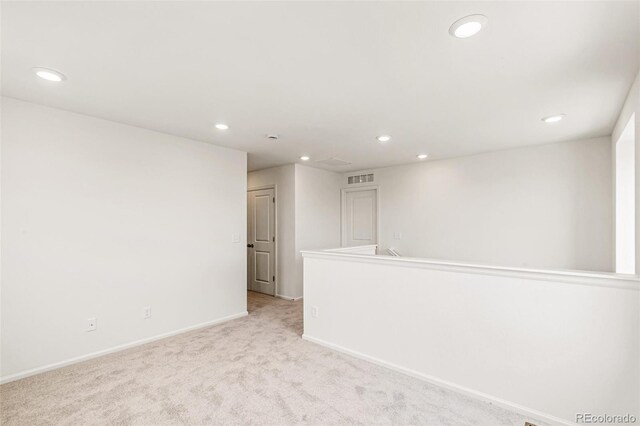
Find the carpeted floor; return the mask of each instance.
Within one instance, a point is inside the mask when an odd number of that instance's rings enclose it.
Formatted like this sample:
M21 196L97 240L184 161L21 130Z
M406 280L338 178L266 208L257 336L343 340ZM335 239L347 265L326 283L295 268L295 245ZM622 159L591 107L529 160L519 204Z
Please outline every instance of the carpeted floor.
M293 302L249 292L249 317L198 330L0 386L0 424L5 425L147 425L260 424L283 425L302 423L316 425L348 424L481 425L524 425L524 419L518 414L330 350L302 340L302 301Z

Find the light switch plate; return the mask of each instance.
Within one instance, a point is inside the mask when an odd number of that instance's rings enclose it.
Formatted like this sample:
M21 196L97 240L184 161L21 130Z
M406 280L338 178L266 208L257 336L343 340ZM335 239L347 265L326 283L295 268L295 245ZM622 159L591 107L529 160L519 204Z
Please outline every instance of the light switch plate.
M239 243L240 241L240 234L238 233L233 233L232 236L232 243Z

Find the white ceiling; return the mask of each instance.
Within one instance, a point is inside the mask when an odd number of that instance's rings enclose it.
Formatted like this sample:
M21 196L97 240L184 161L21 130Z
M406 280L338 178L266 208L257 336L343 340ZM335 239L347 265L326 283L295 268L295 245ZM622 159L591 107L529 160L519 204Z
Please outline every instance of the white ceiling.
M417 153L428 152L433 159L519 146L609 135L639 66L640 2L606 2L181 2L22 2L2 3L2 90L4 95L247 151L250 170L294 162L304 153L314 161L334 157L350 161L352 165L322 168L345 171L413 162ZM456 40L447 33L452 22L471 13L483 13L490 19L487 28L474 38ZM38 65L63 71L69 80L57 85L38 80L30 69ZM566 112L566 119L555 125L542 124L540 117ZM394 140L384 145L375 142L378 134L391 134ZM232 128L224 133L212 128L215 122L225 122ZM269 132L281 135L277 143L264 138Z

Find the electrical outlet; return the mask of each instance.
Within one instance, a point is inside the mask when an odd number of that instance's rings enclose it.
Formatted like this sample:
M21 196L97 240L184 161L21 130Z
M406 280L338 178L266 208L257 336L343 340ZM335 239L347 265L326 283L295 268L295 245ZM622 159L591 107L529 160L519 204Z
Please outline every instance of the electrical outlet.
M402 239L402 233L400 232L394 232L393 237L393 238L398 240Z
M319 314L318 307L314 306L313 306L311 311L313 319L314 318L318 318Z
M87 319L87 325L86 332L98 330L97 329L97 318L93 317L95 318L91 318Z
M146 306L144 307L143 308L143 319L147 319L151 317L151 308L150 306Z

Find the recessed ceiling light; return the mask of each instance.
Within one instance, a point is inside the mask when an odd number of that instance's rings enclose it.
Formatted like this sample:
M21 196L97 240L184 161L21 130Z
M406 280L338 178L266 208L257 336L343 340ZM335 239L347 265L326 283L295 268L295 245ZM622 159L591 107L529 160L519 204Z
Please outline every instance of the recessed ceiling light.
M465 38L470 37L476 34L483 29L489 19L486 16L477 14L464 17L454 22L449 29L449 33L453 36L459 38Z
M301 155L300 160L305 161L311 160L310 159L310 157L308 156L302 156Z
M545 122L546 123L555 123L560 121L564 118L565 114L557 114L559 115L555 115L544 117L541 120Z
M280 137L276 134L270 134L266 135L266 138L272 140L278 140L279 138Z
M382 136L378 136L377 139L378 141L383 143L387 142L391 140L391 137L388 135L380 135Z
M421 160L426 159L428 156L428 154L420 154L416 156L418 157L417 158Z
M61 82L66 80L66 76L60 72L55 70L41 67L37 67L32 69L38 77L45 80L52 82Z
M215 124L216 129L221 130L225 130L229 129L229 126L223 123L217 123L219 124Z

